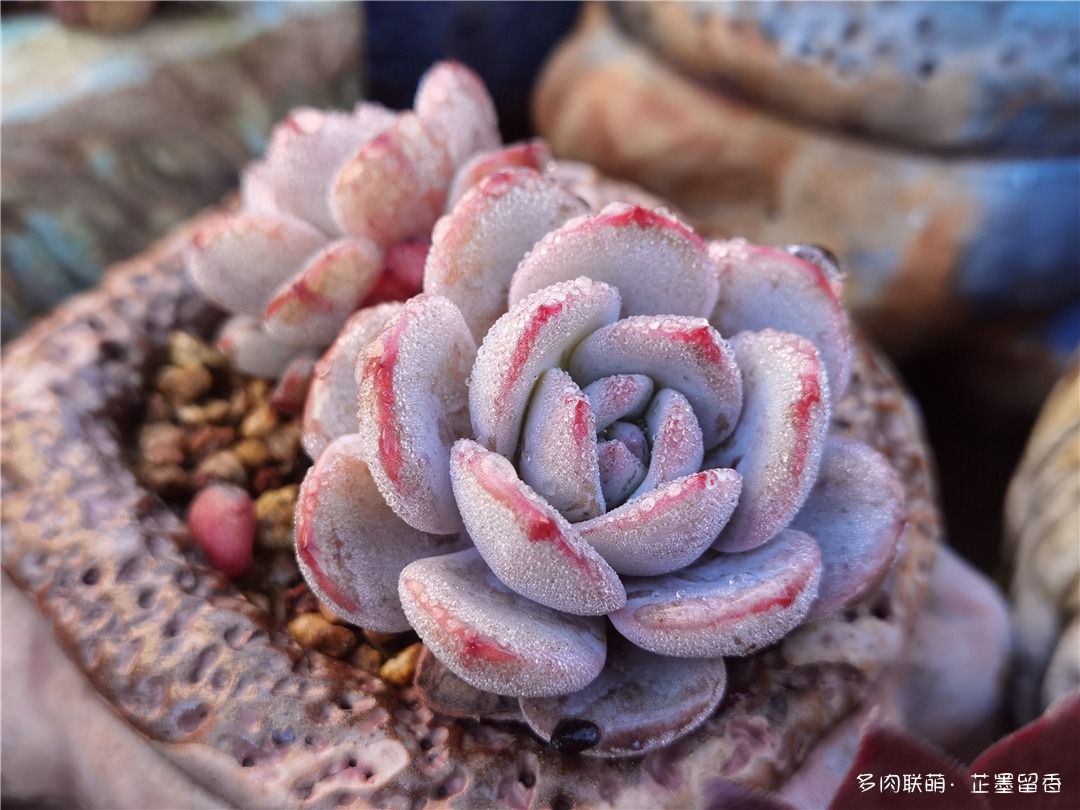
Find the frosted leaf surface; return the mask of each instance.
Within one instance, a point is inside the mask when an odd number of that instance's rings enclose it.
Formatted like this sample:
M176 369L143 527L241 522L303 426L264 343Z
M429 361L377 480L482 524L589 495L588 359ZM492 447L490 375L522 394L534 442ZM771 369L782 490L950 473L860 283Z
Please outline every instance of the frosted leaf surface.
M465 195L452 212L440 220L435 228L424 276L424 291L444 295L460 308L477 341L481 341L491 326L507 309L507 296L511 277L522 259L535 242L567 220L587 210L583 202L553 181L527 169L515 169L490 175Z
M546 501L572 523L594 517L605 512L605 503L601 488L596 442L596 429L591 407L581 390L565 371L555 368L544 373L535 389L524 424L521 453L518 468L522 481L541 494Z
M652 379L644 374L618 374L596 380L585 387L584 392L591 404L595 415L597 430L602 431L616 421L626 418L634 419L641 416L652 397L654 386Z
M427 71L419 83L414 101L414 109L426 123L437 126L442 130L448 153L456 168L478 152L486 152L498 147L501 141L494 104L482 80L471 70L460 63L445 61L437 64Z
M210 219L195 235L185 255L188 270L206 298L228 311L257 316L261 316L275 289L292 275L325 241L325 235L302 220L282 215L272 217L260 215L223 215Z
M263 377L276 377L292 360L307 352L304 347L283 343L273 338L264 331L261 321L246 315L233 315L223 324L216 339L217 346L226 356L234 367L243 373Z
M376 104L362 103L352 111L327 111L304 107L292 110L285 119L273 128L264 163L266 181L272 190L277 207L316 225L328 233L333 233L336 229L328 208L327 190L344 161L356 153L362 144L380 134L394 124L397 114ZM250 198L246 193L243 199L247 207Z
M815 538L821 550L823 571L819 596L809 616L811 620L833 614L855 603L880 584L895 557L898 542L906 521L902 488L892 467L882 455L862 442L832 436L827 441L818 479L806 503L790 525Z
M705 466L733 467L744 476L743 493L737 510L715 546L724 551L741 551L759 546L790 523L805 501L817 477L830 417L828 382L818 352L809 340L770 329L759 332L744 332L731 340L742 375L745 397L743 413L734 437L705 460Z
M459 168L452 182L447 199L447 211L451 210L468 191L487 177L496 173L510 169L529 169L542 174L552 159L550 148L544 140L538 138L530 141L513 144L493 151L475 155Z
M577 692L550 698L522 698L520 704L526 722L541 738L550 742L560 720L575 719L591 722L600 730L597 745L581 751L584 756L607 758L634 757L667 745L701 725L719 705L727 685L726 667L722 659L683 660L657 655L636 647L616 637L610 641L607 664L597 679Z
M651 439L651 455L647 476L630 497L636 498L667 483L700 470L704 455L702 431L689 401L679 392L666 387L658 392L650 404L646 416L646 423Z
M799 335L813 342L818 349L828 374L832 406L838 403L846 391L851 373L852 356L850 326L832 282L819 266L778 249L755 245L738 239L725 242L710 242L709 253L718 268L720 291L717 304L709 320L724 335L770 328Z
M284 284L267 306L263 317L266 330L280 341L302 345L327 345L338 334L350 314L354 312L375 286L383 267L384 252L370 239L352 237L331 242L309 259L297 275Z
M399 591L405 613L422 640L445 665L467 682L487 692L522 697L546 696L576 691L595 679L602 669L606 653L605 626L602 618L571 616L540 605L512 591L494 575L474 548L456 554L420 560L406 567L399 580Z
M632 316L597 331L583 341L572 354L568 369L579 385L587 385L608 375L640 373L651 377L657 385L673 389L686 396L698 418L706 449L712 448L730 434L738 418L743 399L742 384L732 351L727 342L703 318L680 316Z
M614 439L599 442L597 446L598 462L602 493L609 508L625 501L645 477L647 469L637 455L632 452L624 441ZM640 430L633 426L628 426L638 430L644 444L644 437ZM616 423L622 425L627 423Z
M520 480L511 462L468 439L462 439L454 447L451 459L451 473L454 490L466 528L480 554L502 582L518 593L545 606L577 615L603 615L625 603L625 593L617 574L603 559L545 499Z
M373 477L390 506L408 524L423 531L452 534L463 528L450 483L449 459L451 445L469 430L467 378L475 356L475 344L456 306L440 296L422 295L407 301L382 330L363 346L355 363L359 397L358 422L363 454L370 464Z
M708 549L732 514L741 490L741 476L733 470L713 469L686 476L636 498L596 518L575 525L575 529L620 575L649 576L671 572L692 563Z
M427 235L441 213L453 169L442 135L427 125L414 112L400 113L395 125L362 146L356 156L345 162L332 185L330 193L330 208L338 228L345 234L368 237L384 248L402 240Z
M277 201L277 194L271 182L268 170L264 161L253 161L243 168L240 175L240 195L242 203L241 208L243 214L277 216L282 210Z
M511 283L509 302L513 305L541 288L582 275L617 286L622 294L622 315L665 314L707 316L715 305L718 281L702 240L684 225L663 213L624 203L612 203L597 214L573 219L541 240L522 262Z
M611 614L610 619L621 634L639 646L662 655L697 657L743 656L775 642L802 623L817 595L821 571L821 555L813 539L801 532L786 529L765 545L739 554L710 554L691 566L666 576L626 580L628 595L626 606Z
M355 364L361 347L385 326L390 317L402 306L396 302L382 304L358 311L349 320L338 337L316 365L304 409L302 439L305 450L312 459L316 459L325 447L338 436L358 432L357 412L358 388L355 377Z
M357 625L382 632L400 632L410 628L402 610L396 586L400 572L409 563L417 559L458 550L468 541L455 535L432 535L417 531L400 520L386 504L370 476L367 464L359 456L359 440L354 434L335 439L309 471L301 487L296 510L296 543L299 566L311 589L338 614Z
M469 386L469 399L474 435L483 446L507 457L513 456L516 450L523 418L533 387L541 374L551 368L564 365L566 357L583 338L617 318L620 304L619 292L608 285L584 278L559 283L535 293L517 304L491 327L479 350Z
M617 421L608 427L602 434L609 439L619 441L627 448L629 452L643 464L647 464L649 459L649 444L644 432L636 424L622 421Z

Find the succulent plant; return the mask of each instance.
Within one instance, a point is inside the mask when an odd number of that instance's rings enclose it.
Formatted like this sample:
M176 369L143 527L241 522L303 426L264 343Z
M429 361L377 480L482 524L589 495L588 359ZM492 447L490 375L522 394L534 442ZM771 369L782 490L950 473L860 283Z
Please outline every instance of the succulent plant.
M487 153L500 145L493 104L481 80L464 66L448 62L432 66L419 85L413 110L395 113L375 103L361 102L351 111L294 110L273 131L266 156L243 171L239 210L223 213L200 229L186 257L189 271L205 296L234 315L222 330L220 344L240 370L266 376L278 375L290 360L313 349L321 351L337 336L348 317L362 304L405 298L418 291L431 228L443 211L454 175L476 153Z
M773 249L736 241L707 243L668 212L618 202L593 213L558 180L527 168L495 172L470 189L436 226L424 271L424 293L403 303L361 311L322 362L324 386L308 401L358 403L354 423L309 420L305 446L320 453L301 490L296 517L297 558L312 589L337 613L360 626L391 633L412 628L463 687L518 698L521 715L542 738L600 757L633 756L669 742L703 722L721 701L725 685L724 656L743 656L778 640L805 622L836 613L867 595L888 572L905 519L900 488L888 461L863 443L829 436L831 407L844 395L851 371L851 334L839 297L842 279L826 253L813 248Z

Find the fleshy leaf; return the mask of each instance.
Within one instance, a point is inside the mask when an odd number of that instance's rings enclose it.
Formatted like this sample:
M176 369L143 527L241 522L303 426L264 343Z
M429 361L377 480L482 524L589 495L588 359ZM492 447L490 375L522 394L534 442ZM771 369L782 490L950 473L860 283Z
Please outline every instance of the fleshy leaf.
M424 123L418 115L407 112L401 114L393 126L361 147L357 155L343 164L330 190L330 207L336 224L345 234L370 238L385 249L402 240L426 235L440 216L453 168L441 134Z
M588 401L567 372L556 368L547 371L540 379L535 389L524 424L521 453L518 468L522 481L538 492L571 523L602 515L606 507L601 488L596 442L595 421Z
M312 353L306 353L292 359L282 372L268 397L268 401L273 408L279 412L294 415L302 414L314 376L315 367L318 357Z
M577 692L548 698L522 698L520 702L524 718L536 734L550 742L557 729L568 721L591 722L598 730L598 743L580 752L586 756L612 758L640 756L670 743L701 725L719 705L728 683L723 659L680 660L647 652L620 639L612 639L606 665L597 679Z
M741 477L733 470L712 469L681 478L626 503L598 517L575 525L577 532L597 550L619 574L647 576L663 574L682 568L699 558L711 545L733 512L741 489Z
M738 554L713 554L680 571L660 577L626 580L627 604L609 616L620 633L639 646L659 654L689 657L743 656L776 641L801 624L816 597L821 573L820 553L813 539L799 531L785 530L764 546Z
M446 296L461 309L477 341L481 341L492 325L507 309L507 296L511 277L522 259L537 240L567 220L587 210L583 202L552 180L525 168L491 174L474 188L436 225L424 277L424 291Z
M624 502L646 476L648 470L637 455L632 452L624 441L614 439L597 443L598 465L602 491L606 504L610 508ZM644 437L640 430L625 423L615 423L637 430L644 444Z
M437 713L452 717L468 717L501 721L521 720L521 713L517 699L480 690L459 677L436 657L428 648L424 647L416 664L414 686L421 694L426 706Z
M624 605L626 596L617 574L553 507L519 478L511 462L468 439L455 443L451 459L451 474L454 490L465 526L480 554L501 581L518 593L545 606L577 615L601 615Z
M568 369L579 385L587 385L610 374L647 374L658 385L676 390L688 399L698 417L706 450L715 446L732 432L739 416L743 398L743 386L730 346L703 318L672 316L663 317L633 316L596 331L581 343L572 353Z
M447 210L451 210L469 190L489 176L510 169L530 169L539 173L543 172L552 159L550 148L544 140L538 138L530 141L513 144L493 151L475 155L458 170L451 185L447 200ZM587 207L581 206L587 212Z
M465 537L426 534L407 525L389 509L376 487L365 462L359 457L360 445L356 435L341 436L329 446L305 477L298 499L296 517L297 557L302 573L316 595L342 617L355 624L382 632L400 632L410 628L402 610L396 586L399 573L408 563L424 557L456 551L468 541Z
M399 591L406 615L423 641L446 666L471 685L491 693L524 697L546 696L576 691L595 679L603 667L606 653L605 628L602 618L571 616L533 602L509 589L490 571L475 548L455 554L420 560L403 569L399 582Z
M597 430L602 431L618 420L629 418L633 419L642 415L652 396L654 388L652 378L642 374L618 374L596 380L584 388L584 393L588 397L594 412Z
M716 301L718 283L703 242L696 234L670 216L626 203L612 203L597 214L573 219L541 240L522 262L511 282L509 298L511 306L540 289L584 274L619 288L622 295L622 315L679 315L708 316Z
M357 411L358 389L355 377L355 364L361 347L384 327L392 315L400 309L401 304L394 302L363 309L352 316L338 337L316 365L313 378L304 409L302 439L305 450L312 459L316 459L325 447L338 436L358 431Z
M557 284L535 293L516 305L492 326L479 349L471 378L469 398L474 436L485 447L507 457L515 453L527 404L535 383L544 372L562 363L569 352L586 336L617 318L620 302L618 291L608 285L584 278Z
M283 342L304 345L326 345L333 341L346 321L373 289L383 268L384 252L370 239L353 237L332 242L310 258L298 275L285 283L266 307L263 324L270 335Z
M494 104L482 80L471 70L460 63L443 61L430 68L420 80L414 100L414 109L425 122L439 127L443 132L448 153L454 166L458 167L475 154L497 148L501 144Z
M306 222L283 214L279 216L242 215L223 215L210 219L195 235L186 253L186 264L194 280L207 299L229 311L261 317L274 289L300 270L310 256L324 244L326 236Z
M216 344L237 370L250 375L273 378L282 372L290 362L308 351L304 347L282 343L266 333L260 321L247 315L234 315L224 323L218 333Z
M359 396L359 436L374 479L392 509L413 528L436 533L454 533L462 528L450 481L449 459L452 442L469 433L467 378L475 356L475 345L462 317L453 304L440 296L422 295L409 300L361 350L355 367Z
M670 482L701 469L704 453L702 431L689 401L679 392L669 388L659 391L652 401L646 414L646 422L651 438L651 455L647 476L630 497L637 498Z
M828 372L832 406L836 405L846 391L851 372L852 357L850 328L846 314L829 278L820 267L782 250L752 244L737 239L725 242L710 242L708 251L719 271L720 295L709 321L722 333L727 335L770 328L799 335L814 343Z
M274 127L265 159L265 181L273 191L273 199L279 208L314 224L328 233L334 233L336 229L328 208L327 190L344 161L357 152L361 145L380 134L394 124L397 114L374 103L361 103L352 112L326 111L306 107L293 109L285 119ZM244 205L253 204L252 193L258 188L245 188Z
M882 455L862 442L839 437L830 437L826 445L818 478L805 504L791 523L791 527L805 532L815 539L821 551L823 570L818 599L808 618L812 620L833 614L855 603L881 583L895 557L898 541L905 525L902 488L892 468Z
M811 342L798 336L769 329L761 332L746 332L731 340L742 377L745 402L737 430L732 439L706 460L705 466L733 467L744 476L743 494L734 515L715 547L727 551L743 551L760 545L790 523L807 498L818 473L830 416L828 384L818 353Z

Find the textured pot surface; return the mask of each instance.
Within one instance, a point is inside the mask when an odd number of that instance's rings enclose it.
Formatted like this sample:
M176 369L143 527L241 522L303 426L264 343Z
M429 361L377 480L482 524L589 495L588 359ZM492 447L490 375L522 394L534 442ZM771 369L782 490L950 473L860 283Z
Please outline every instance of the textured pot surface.
M717 715L679 743L641 759L598 761L563 756L518 726L446 722L432 715L409 689L398 690L359 670L302 648L207 565L175 515L138 485L130 468L128 428L137 421L144 387L174 327L207 332L219 316L203 306L183 274L177 253L187 236L180 234L109 274L100 290L83 295L43 321L6 350L3 404L4 569L32 599L69 655L107 702L197 787L223 802L246 806L517 805L585 804L689 806L701 803L706 781L719 776L753 787L776 790L799 768L816 742L857 709L892 663L900 659L924 598L940 532L928 459L915 412L889 370L865 346L859 350L852 389L835 415L836 428L877 446L897 468L906 490L908 522L897 562L881 591L862 606L828 622L808 625L778 645L748 659L730 660L731 686ZM140 780L144 774L125 770L115 778Z
M533 96L537 126L557 154L593 163L606 173L638 183L678 205L699 231L713 237L742 236L765 245L806 242L827 246L852 273L845 294L854 313L892 351L926 344L936 334L1001 315L1052 310L1080 298L1077 268L1080 252L1074 225L1080 214L1080 163L1071 155L1038 158L965 152L954 154L901 149L835 129L807 125L748 101L747 96L705 87L613 23L603 7L593 7L550 60ZM673 5L656 11L661 16L675 13Z

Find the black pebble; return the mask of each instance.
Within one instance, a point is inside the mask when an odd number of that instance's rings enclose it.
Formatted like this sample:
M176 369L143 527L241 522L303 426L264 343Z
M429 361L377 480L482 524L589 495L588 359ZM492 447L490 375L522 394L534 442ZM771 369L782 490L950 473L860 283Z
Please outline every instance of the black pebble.
M554 748L561 753L570 755L579 753L596 745L600 739L600 730L598 726L590 721L579 718L564 718L555 725L551 737L551 743Z

